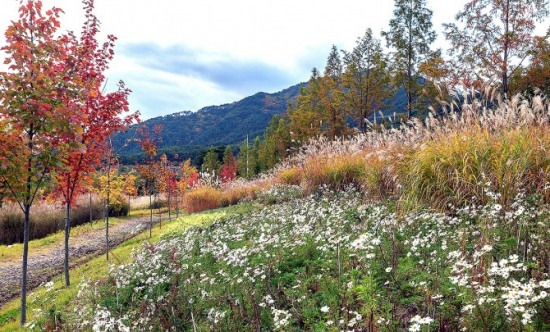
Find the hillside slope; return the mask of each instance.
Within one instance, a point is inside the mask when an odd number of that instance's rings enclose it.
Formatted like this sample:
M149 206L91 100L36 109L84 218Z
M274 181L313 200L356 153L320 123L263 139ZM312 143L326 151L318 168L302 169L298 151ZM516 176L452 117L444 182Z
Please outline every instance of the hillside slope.
M125 164L132 164L139 161L143 156L137 143L131 141L136 135L136 128L145 125L150 128L156 125L163 125L162 140L159 144L160 153L166 153L170 159L178 153L180 161L191 157L194 164L200 164L205 153L209 146L223 146L229 144L239 145L248 136L252 139L263 134L273 116L285 113L288 104L294 101L298 95L304 82L275 93L268 93L260 92L233 103L216 106L205 107L195 112L185 111L150 119L132 127L127 131L116 136L114 140L115 148L120 149L121 161ZM388 108L381 111L386 118L391 116L396 112L402 112L406 106L406 95L404 89L399 89L388 104ZM121 148L125 142L130 142L127 147ZM371 116L368 120L373 121L375 116ZM380 119L378 112L376 117Z
M215 146L239 143L248 135L252 138L262 134L273 116L284 113L288 105L299 93L302 84L298 84L273 94L260 92L233 103L216 106L210 106L203 108L196 112L185 111L143 121L139 126L146 125L150 128L159 124L163 126L162 141L158 146L168 152L183 154L182 158L189 153L211 145ZM132 126L127 132L117 135L115 139L115 145L119 147L134 136L138 126ZM135 142L131 142L128 147L122 151L122 155L127 157L140 152L139 147Z

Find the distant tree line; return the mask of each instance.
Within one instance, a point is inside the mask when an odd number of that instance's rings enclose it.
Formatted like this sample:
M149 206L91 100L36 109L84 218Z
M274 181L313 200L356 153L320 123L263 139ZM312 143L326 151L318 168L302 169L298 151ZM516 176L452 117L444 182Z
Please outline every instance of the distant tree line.
M173 161L176 154L181 161L188 160L202 170L220 175L229 151L236 156L237 175L250 178L271 168L303 143L322 135L332 139L367 131L369 118L373 127L388 125L386 118L378 116L379 111L395 108L396 94L405 95L404 107L400 113L393 115L392 123L399 124L414 115L422 117L431 109L437 109L439 100L449 97L449 89L478 89L487 85L497 87L504 98L520 93L550 92L550 28L544 36L534 36L535 25L548 16L548 0L523 0L507 1L489 0L469 1L456 16L456 22L444 25L444 34L451 46L447 53L450 57L444 58L442 50L433 47L436 36L432 23L432 11L427 8L426 0L395 0L395 8L387 30L381 32L382 40L378 39L370 28L356 41L354 48L348 51L331 46L324 70L313 68L308 83L302 87L297 99L288 105L286 113L273 117L262 136L247 137L237 150L233 147L213 146L209 148L197 146L163 148L161 152ZM142 155L124 156L123 163L136 163Z
M285 114L272 119L262 137L256 137L251 141L247 138L240 147L237 164L239 176L250 178L270 168L288 156L292 149L315 137L322 135L332 139L367 131L367 119L376 115L381 110L390 108L393 97L398 89L404 90L407 98L406 107L396 120L403 121L415 114L422 116L430 109L436 109L440 99L447 97L450 89L467 89L488 86L497 87L504 99L518 93L534 94L538 91L548 94L550 90L550 28L544 36L534 36L535 25L549 15L549 0L523 0L509 1L487 0L469 1L456 16L456 23L444 24L444 33L451 46L448 51L449 59L443 58L441 50L431 47L437 37L432 25L432 11L427 8L426 0L395 0L395 6L388 30L381 33L386 43L387 51L383 49L381 40L377 39L369 27L351 51L339 50L333 44L322 74L317 68L313 68L308 82L301 90L295 103L290 103ZM385 125L382 120L374 125Z

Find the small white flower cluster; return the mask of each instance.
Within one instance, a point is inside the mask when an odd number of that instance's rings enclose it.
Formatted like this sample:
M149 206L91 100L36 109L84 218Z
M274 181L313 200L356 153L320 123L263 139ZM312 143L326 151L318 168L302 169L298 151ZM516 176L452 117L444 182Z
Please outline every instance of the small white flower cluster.
M280 310L273 307L271 310L272 310L272 312L274 324L275 329L278 330L282 329L288 325L292 316L288 311L284 310Z
M112 331L129 332L131 331L130 327L123 322L128 320L127 315L119 319L115 319L112 315L110 311L100 308L96 312L92 329L95 332L105 332Z
M46 287L46 292L50 292L52 291L54 287L54 282L52 281L50 281L44 284L45 289Z
M215 308L211 308L208 312L208 314L207 319L215 325L219 323L226 315L226 311L222 311L218 310Z
M422 326L431 324L434 320L430 317L422 317L418 315L415 316L410 319L411 324L409 328L409 331L413 332L417 332L421 330Z
M534 307L538 302L547 298L548 294L545 289L549 289L550 280L546 280L538 283L534 280L530 280L526 283L522 283L515 280L510 280L508 287L502 287L504 294L501 295L505 302L505 310L507 315L512 318L519 314L521 315L521 323L526 326L532 322L532 318L536 311Z

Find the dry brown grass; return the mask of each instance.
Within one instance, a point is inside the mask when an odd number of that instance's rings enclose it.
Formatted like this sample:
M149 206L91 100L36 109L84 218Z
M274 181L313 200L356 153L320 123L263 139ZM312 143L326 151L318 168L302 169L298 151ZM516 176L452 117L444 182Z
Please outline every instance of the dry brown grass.
M64 221L64 213L63 204L56 202L41 201L31 207L30 230L30 240L42 238L63 229ZM22 211L16 203L6 203L0 210L0 244L11 244L23 241L23 223L24 217ZM83 196L78 198L71 212L71 226L77 226L89 222L90 216L89 200L88 196ZM103 208L101 203L94 196L92 204L92 220L100 219L103 215Z
M260 187L250 186L242 186L240 187L235 187L226 189L222 193L222 205L227 206L234 205L242 201L247 200L252 200L256 198Z
M183 205L185 209L188 213L193 213L202 211L206 210L215 209L221 207L223 202L223 197L222 193L219 189L212 187L207 186L203 186L194 189L188 192L183 195Z
M341 155L333 157L321 156L309 159L304 165L303 169L304 175L304 189L308 192L312 192L316 190L321 186L327 186L333 189L342 189L351 185L362 186L366 172L366 164L364 159L358 155L348 156L350 155Z

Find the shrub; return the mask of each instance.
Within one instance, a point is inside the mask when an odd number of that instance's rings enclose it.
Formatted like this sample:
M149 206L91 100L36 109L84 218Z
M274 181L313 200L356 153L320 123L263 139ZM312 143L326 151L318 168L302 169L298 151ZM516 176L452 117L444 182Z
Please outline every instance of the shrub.
M127 202L114 207L110 207L109 210L109 216L116 217L127 216L129 212L129 205Z
M169 206L168 205L168 203L167 199L157 198L156 200L153 196L153 199L152 204L147 204L147 209L158 209Z
M199 187L191 191L184 194L183 199L183 204L186 211L190 213L198 212L211 209L215 209L221 207L223 201L222 192L218 189L212 187L206 186L202 186L204 187Z
M313 192L323 185L333 189L342 189L351 185L362 186L366 172L366 165L364 159L357 155L349 156L348 154L334 157L318 157L307 160L304 166L305 188L307 192Z
M279 172L277 176L279 182L286 185L298 185L302 182L303 176L303 172L301 169L294 167L295 168L291 168L285 169Z

